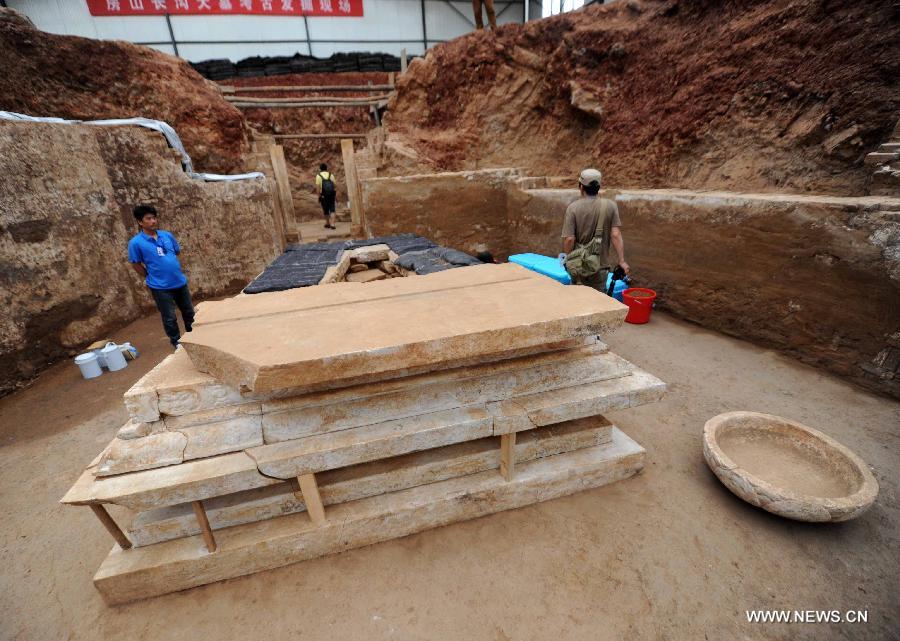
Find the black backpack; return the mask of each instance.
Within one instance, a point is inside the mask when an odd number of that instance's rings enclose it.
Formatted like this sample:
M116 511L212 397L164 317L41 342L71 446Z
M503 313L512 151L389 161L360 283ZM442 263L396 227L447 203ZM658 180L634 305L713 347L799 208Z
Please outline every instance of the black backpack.
M319 175L322 177L321 192L322 196L334 196L336 192L335 186L333 180L333 174L329 173L328 172L327 177L321 174Z

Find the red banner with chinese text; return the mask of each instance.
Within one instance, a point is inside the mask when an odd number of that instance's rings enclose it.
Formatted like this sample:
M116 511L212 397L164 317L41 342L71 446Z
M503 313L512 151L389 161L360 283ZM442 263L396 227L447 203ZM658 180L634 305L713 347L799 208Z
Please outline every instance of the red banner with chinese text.
M150 15L256 15L302 16L363 17L363 0L86 0L91 16L125 16Z

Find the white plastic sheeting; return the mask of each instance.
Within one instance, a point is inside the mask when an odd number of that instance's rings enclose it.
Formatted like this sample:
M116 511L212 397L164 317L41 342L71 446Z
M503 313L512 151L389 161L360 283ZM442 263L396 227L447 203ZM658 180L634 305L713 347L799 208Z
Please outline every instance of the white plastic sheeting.
M194 171L191 159L183 145L180 138L175 130L165 122L141 117L122 119L96 120L91 121L69 120L53 117L37 117L6 111L0 111L0 119L6 120L66 124L78 124L108 126L126 126L131 125L144 127L162 133L169 145L181 154L184 171L193 178L211 182L216 181L229 181L264 178L264 174L260 172L253 172L241 174L228 175L205 173L201 173Z

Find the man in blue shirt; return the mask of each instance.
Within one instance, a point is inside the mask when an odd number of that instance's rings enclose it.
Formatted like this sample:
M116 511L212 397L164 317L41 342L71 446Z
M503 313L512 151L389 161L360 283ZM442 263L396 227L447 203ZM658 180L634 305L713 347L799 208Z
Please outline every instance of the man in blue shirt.
M165 331L173 346L177 346L180 336L176 313L176 306L181 312L186 332L190 332L195 317L186 277L183 273L177 256L180 252L180 245L171 233L158 229L157 210L151 205L138 205L133 210L133 214L140 228L139 232L129 241L128 248L129 260L136 272L144 278L160 312Z

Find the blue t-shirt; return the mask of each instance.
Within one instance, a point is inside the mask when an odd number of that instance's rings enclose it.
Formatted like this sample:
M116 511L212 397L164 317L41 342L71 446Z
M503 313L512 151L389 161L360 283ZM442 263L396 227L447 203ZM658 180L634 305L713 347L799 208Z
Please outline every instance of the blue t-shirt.
M153 289L176 289L187 285L187 278L183 273L177 255L180 251L180 247L174 236L168 232L161 230L157 230L157 239L153 238L142 231L137 234L128 242L128 255L130 263L142 263L147 270L146 285Z

